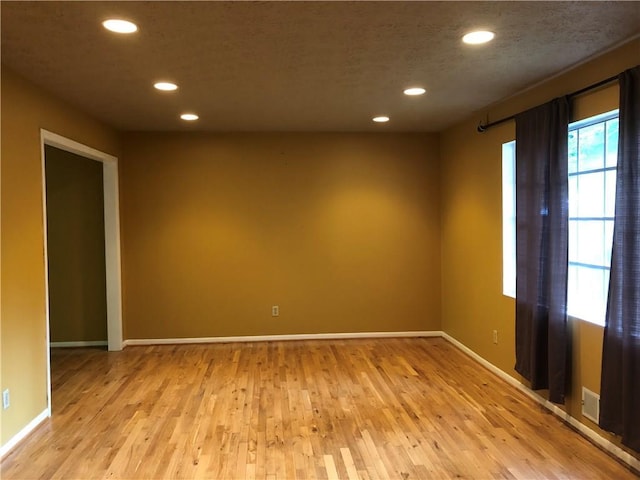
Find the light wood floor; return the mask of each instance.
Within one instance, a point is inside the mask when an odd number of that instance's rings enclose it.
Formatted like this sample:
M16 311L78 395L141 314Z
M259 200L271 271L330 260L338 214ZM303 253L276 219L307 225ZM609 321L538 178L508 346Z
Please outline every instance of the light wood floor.
M371 340L319 341L138 347L110 353L93 349L57 350L52 352L53 416L2 461L2 479L55 478L73 479L106 478L136 479L159 478L264 479L331 478L353 479L510 478L590 478L613 479L636 478L631 472L529 399L441 339L379 339Z

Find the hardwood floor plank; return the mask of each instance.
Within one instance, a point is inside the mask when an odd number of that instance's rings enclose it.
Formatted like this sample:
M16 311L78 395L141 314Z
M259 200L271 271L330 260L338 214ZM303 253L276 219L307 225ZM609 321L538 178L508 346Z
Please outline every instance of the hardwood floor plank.
M546 411L443 340L414 338L132 347L120 352L107 352L96 349L52 350L53 416L3 459L1 469L2 479L98 478L121 479L347 479L494 478L498 479L637 478L627 468L597 448Z

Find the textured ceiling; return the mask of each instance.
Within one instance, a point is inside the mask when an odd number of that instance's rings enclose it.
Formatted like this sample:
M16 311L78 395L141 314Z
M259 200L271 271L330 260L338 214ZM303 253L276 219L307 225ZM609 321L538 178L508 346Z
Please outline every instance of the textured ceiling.
M124 130L301 131L439 131L479 109L640 33L640 2L139 2L1 2L1 57L4 64L48 90L116 128ZM115 15L138 23L139 33L120 37L103 29L100 22ZM486 46L466 46L460 36L477 27L496 31L496 39ZM176 81L181 88L175 93L158 93L151 84L161 78ZM421 97L406 97L401 90L412 85L426 86L428 93ZM194 124L187 124L176 117L184 110L195 110L202 118ZM387 125L372 124L371 117L382 113L392 117Z

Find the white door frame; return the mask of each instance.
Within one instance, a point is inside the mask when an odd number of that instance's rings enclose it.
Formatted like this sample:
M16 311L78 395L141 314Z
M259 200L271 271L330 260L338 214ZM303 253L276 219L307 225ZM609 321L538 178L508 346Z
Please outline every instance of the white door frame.
M119 351L123 349L122 328L122 297L121 274L120 234L118 175L118 158L41 128L41 156L42 178L43 217L44 229L44 252L46 311L46 331L48 399L49 415L51 411L51 388L49 306L48 260L47 243L47 216L46 193L45 146L46 144L102 163L103 167L105 246L107 321L108 351Z

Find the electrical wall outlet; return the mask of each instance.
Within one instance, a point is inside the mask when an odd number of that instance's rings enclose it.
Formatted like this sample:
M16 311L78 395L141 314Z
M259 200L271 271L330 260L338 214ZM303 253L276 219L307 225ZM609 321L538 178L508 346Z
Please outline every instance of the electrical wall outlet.
M498 332L497 330L493 330L492 334L493 342L495 344L499 343L498 342Z
M273 317L275 317L279 316L279 306L275 305L271 307L273 308L272 309L271 313Z
M3 409L8 409L10 405L10 393L9 389L5 389L2 393Z

